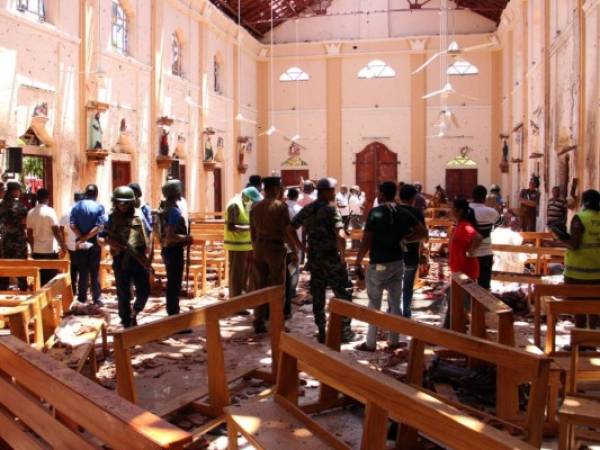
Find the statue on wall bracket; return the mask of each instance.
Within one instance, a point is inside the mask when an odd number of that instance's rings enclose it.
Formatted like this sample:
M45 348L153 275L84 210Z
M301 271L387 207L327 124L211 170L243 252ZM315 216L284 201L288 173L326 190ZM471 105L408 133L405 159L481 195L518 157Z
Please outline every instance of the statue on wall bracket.
M162 156L169 156L169 144L168 139L169 135L169 131L166 127L161 127L161 131L159 143L159 154Z
M103 132L102 127L100 121L100 112L96 112L92 117L90 123L89 130L90 142L89 149L99 150L103 148L102 145L102 138Z
M203 133L204 143L203 147L204 151L204 156L203 160L206 162L214 162L214 153L212 143L211 136L215 134L214 129L210 128L206 128Z

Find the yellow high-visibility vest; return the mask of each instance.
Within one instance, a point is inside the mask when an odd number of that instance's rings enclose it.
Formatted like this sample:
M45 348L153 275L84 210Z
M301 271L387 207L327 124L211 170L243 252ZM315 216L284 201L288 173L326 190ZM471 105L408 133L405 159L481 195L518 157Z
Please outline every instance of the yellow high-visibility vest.
M252 250L251 234L250 230L244 231L233 231L228 228L228 221L229 209L231 205L236 205L238 209L238 218L237 225L250 225L250 215L243 203L241 195L236 195L228 204L224 216L225 223L224 238L224 246L226 250L233 251L248 251Z
M584 280L600 280L600 212L589 210L584 210L576 214L583 224L585 228L580 246L577 250L568 249L565 256L565 277Z

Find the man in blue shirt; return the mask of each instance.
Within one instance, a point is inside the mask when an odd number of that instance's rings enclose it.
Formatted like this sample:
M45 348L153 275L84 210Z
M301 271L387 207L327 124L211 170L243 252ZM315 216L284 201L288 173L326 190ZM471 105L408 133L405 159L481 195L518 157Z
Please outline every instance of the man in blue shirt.
M135 208L139 207L143 215L146 222L152 231L153 221L151 208L148 203L141 203L142 191L140 185L137 183L131 183L127 186L132 189L135 195L136 199L139 203Z
M103 304L100 299L101 293L99 281L99 272L101 252L97 240L97 236L106 221L105 208L97 202L98 190L97 185L91 184L85 188L85 198L75 204L71 211L70 220L70 226L76 237L76 248L71 263L75 265L79 274L77 300L82 303L86 303L88 285L91 280L92 297L93 303L101 308Z

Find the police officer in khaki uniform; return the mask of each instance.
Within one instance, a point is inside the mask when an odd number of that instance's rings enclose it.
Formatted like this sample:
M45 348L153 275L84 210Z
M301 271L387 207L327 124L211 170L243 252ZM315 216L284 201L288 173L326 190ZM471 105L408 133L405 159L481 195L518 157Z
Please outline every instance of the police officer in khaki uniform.
M118 304L118 311L124 328L137 325L137 315L144 309L150 293L149 277L150 273L150 262L147 256L149 245L150 226L136 203L136 197L134 192L129 186L121 186L114 190L112 198L113 208L108 217L108 221L102 234L106 235L113 260L113 269L115 276ZM132 293L132 285L135 286L136 296L132 311L131 305Z
M286 256L287 252L286 243L292 248L302 248L296 233L288 233L288 226L290 222L288 207L281 199L281 178L274 176L263 178L265 198L252 207L250 214L251 237L253 250L252 274L252 288L257 289L285 284ZM268 312L268 305L263 305L255 310L254 328L256 333L266 332L265 322Z

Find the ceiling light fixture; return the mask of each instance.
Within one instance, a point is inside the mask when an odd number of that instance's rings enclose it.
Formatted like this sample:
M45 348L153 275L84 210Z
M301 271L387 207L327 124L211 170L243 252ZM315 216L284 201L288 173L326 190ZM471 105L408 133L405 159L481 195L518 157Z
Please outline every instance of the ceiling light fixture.
M476 75L479 74L479 69L474 65L466 60L460 58L456 58L453 63L449 66L446 71L447 75L454 76Z

